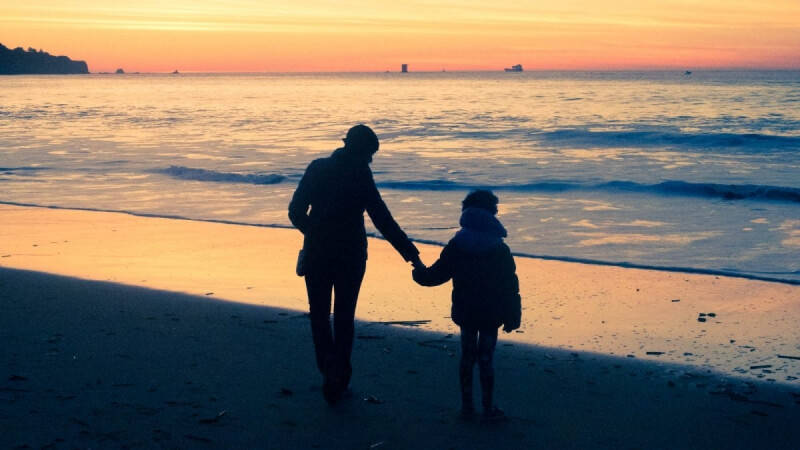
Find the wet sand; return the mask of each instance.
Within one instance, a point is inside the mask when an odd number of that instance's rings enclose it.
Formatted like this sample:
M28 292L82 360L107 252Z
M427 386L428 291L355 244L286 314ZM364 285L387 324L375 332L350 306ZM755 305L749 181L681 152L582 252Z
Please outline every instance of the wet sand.
M505 423L465 423L458 419L458 333L449 320L449 287L425 289L410 282L410 268L383 240L371 239L368 269L359 305L352 392L333 409L323 401L312 354L302 279L293 275L294 258L302 240L298 231L133 216L120 214L0 205L0 327L4 344L0 385L0 445L4 448L120 448L485 448L492 446L523 448L796 448L800 439L800 339L795 321L800 308L800 287L732 278L607 267L517 258L524 308L520 332L501 335L496 358L497 402L511 418ZM440 248L420 245L425 263L433 262Z

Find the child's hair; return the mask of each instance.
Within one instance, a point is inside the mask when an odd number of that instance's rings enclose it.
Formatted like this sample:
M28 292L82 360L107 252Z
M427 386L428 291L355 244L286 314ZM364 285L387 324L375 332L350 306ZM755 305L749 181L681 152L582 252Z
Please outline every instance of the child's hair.
M498 211L497 206L500 200L489 190L480 189L473 191L465 197L465 198L462 202L462 210L475 207L484 209L495 215Z

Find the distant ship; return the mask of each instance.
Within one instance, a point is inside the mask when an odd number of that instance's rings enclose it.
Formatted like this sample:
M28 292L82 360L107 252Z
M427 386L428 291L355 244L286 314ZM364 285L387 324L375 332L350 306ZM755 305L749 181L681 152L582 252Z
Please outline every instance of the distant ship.
M691 75L692 73L692 71L688 70L686 70L684 74L687 75Z
M505 68L504 71L507 72L522 72L523 70L521 63L520 64L514 65L510 68Z

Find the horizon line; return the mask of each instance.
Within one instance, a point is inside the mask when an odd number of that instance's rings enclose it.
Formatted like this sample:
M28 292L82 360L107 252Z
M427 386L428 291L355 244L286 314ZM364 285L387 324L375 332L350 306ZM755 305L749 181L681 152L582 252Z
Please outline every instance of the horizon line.
M253 74L389 74L393 73L406 75L419 74L462 73L509 73L513 76L524 73L571 72L575 73L596 72L606 73L633 72L679 72L683 73L706 72L757 72L761 71L782 72L795 72L800 71L800 67L795 68L777 67L741 67L731 66L731 67L643 68L571 68L559 69L555 68L541 69L526 69L520 72L506 72L502 69L482 69L422 70L402 72L401 70L327 70L267 71L205 70L187 70L173 69L173 71L142 71L138 70L115 73L116 69L109 71L90 71L89 75L155 75L164 74L173 75L196 74L240 74L244 75Z

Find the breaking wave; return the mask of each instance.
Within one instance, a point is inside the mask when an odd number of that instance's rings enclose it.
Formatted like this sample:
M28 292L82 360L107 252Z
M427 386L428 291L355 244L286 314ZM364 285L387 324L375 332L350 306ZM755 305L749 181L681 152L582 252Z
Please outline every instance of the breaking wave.
M468 191L478 189L539 193L558 193L570 191L587 191L618 192L697 197L731 200L777 201L781 202L800 203L800 188L749 184L695 183L677 180L666 181L655 184L645 184L628 181L614 181L592 184L566 180L551 180L521 184L509 184L493 185L443 180L382 181L375 184L380 188L402 190L437 191ZM229 183L242 183L260 185L277 184L287 180L287 176L276 174L222 172L182 166L172 166L154 172L167 175L175 179L206 182Z
M545 142L585 147L643 147L682 146L701 149L708 148L732 148L739 147L746 150L753 150L764 149L771 150L794 149L800 148L800 136L753 133L737 133L687 132L676 128L662 127L640 129L597 131L583 128L555 130L535 134L532 136Z
M513 185L486 185L462 183L440 180L428 181L399 181L378 183L378 187L401 190L466 191L477 189L488 189L503 191L552 193L571 191L619 191L650 194L702 197L730 200L755 200L800 203L800 188L743 184L745 185L705 183L693 183L682 181L667 181L655 184L644 184L626 181L615 181L596 184L586 184L568 181L550 181Z
M277 174L248 174L228 172L224 172L180 166L171 166L168 168L154 171L167 175L175 179L193 181L209 182L232 183L243 183L260 185L277 184L285 180L285 176Z
M644 185L627 182L619 182L607 183L608 187L634 191L641 190L671 195L681 195L701 197L721 198L728 200L736 200L747 199L779 201L800 203L800 188L795 188L746 184L742 185L705 183L692 183L681 181L668 181L653 185Z

